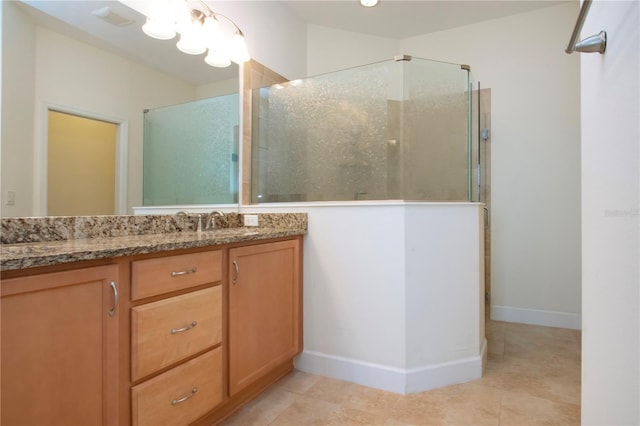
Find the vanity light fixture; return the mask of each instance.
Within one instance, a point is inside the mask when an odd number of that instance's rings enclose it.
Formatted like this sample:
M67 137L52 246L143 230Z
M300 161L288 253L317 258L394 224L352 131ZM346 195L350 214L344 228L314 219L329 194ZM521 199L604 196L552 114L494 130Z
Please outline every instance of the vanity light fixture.
M378 0L360 0L360 4L365 7L373 7L377 5L378 4Z
M142 27L143 32L149 36L157 39L166 40L172 39L179 33L179 39L176 45L178 49L184 53L195 55L202 54L209 50L204 62L214 67L228 67L232 61L239 64L250 60L243 33L237 25L227 16L212 11L204 1L200 0L199 4L202 8L192 8L187 0L163 0L154 2L154 8L147 17L146 22ZM224 24L232 30L227 34L220 28Z

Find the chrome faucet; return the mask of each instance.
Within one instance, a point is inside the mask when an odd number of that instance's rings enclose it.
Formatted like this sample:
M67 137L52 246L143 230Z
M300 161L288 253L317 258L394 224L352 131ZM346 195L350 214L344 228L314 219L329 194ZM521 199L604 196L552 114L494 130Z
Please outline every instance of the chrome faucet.
M205 225L205 231L213 230L216 229L215 218L217 216L223 217L224 213L223 212L219 210L215 210L210 213L206 216Z
M196 214L198 219L196 231L201 233L202 229L202 214ZM183 211L179 211L175 214L178 216L184 216L188 218L190 218L193 214L187 210L181 210Z

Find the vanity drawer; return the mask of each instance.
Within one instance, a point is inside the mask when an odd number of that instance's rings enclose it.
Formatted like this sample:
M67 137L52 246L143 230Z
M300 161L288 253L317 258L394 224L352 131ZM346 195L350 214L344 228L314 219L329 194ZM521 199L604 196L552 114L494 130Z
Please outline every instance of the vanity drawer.
M220 250L172 256L136 261L132 261L132 286L131 290L132 300L136 300L204 284L222 280L222 254Z
M161 369L189 356L221 342L222 336L222 285L209 288L134 307L131 311L132 335L132 379L136 380Z
M132 388L132 422L133 426L187 425L200 417L212 409L222 401L222 348L217 348L143 383Z

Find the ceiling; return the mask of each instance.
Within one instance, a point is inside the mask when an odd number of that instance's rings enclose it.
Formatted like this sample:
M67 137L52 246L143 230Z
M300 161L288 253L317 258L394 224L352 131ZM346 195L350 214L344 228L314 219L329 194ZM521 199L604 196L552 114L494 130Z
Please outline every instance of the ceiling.
M370 8L360 6L358 0L329 0L317 1L300 0L296 1L283 1L299 18L308 23L399 40L415 36L526 12L565 2L558 0L408 0L381 0L377 6Z
M238 76L238 68L233 64L228 69L213 68L205 64L202 56L185 55L175 48L175 41L163 41L152 39L143 34L140 29L145 20L143 15L119 2L111 0L77 0L73 1L37 0L21 0L18 4L39 24L69 36L128 57L197 85L234 78ZM560 0L468 0L464 1L450 0L381 0L377 6L370 8L361 7L357 0L299 0L279 2L288 7L294 15L307 23L399 40L419 35L529 11L557 4ZM115 13L131 21L130 25L114 26L94 16L90 13L106 6L110 7ZM206 1L215 11L215 0Z

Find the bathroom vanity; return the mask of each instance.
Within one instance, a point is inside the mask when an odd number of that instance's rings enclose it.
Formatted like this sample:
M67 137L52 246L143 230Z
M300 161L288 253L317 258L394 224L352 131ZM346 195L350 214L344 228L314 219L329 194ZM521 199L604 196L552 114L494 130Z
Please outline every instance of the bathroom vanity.
M2 245L2 397L2 424L209 425L219 421L293 369L293 359L302 349L301 306L301 242L306 230L306 219L288 228L231 228L201 233L189 231L144 235L112 236L61 241L49 241Z

